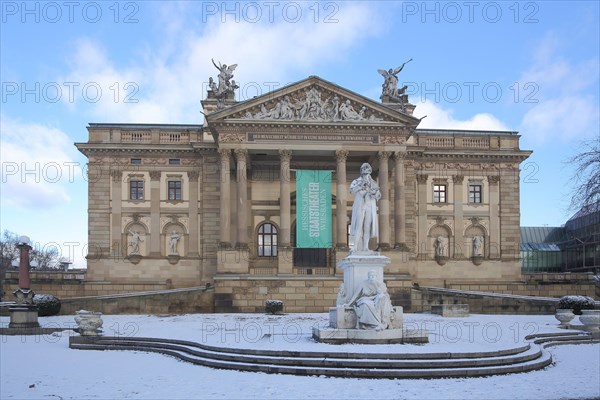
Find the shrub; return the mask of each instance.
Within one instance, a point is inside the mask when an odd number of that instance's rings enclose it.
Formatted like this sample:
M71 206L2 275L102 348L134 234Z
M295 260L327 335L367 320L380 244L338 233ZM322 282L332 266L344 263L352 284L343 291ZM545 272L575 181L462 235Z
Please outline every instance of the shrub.
M33 298L33 302L38 308L38 316L51 316L56 315L60 312L61 306L60 299L52 295L46 294L36 294Z
M284 302L280 300L266 300L265 305L265 309L266 313L273 314L282 314L283 310Z
M591 297L587 296L573 295L565 296L560 298L557 308L560 309L572 309L574 314L581 315L581 310L586 309L594 309L594 301Z

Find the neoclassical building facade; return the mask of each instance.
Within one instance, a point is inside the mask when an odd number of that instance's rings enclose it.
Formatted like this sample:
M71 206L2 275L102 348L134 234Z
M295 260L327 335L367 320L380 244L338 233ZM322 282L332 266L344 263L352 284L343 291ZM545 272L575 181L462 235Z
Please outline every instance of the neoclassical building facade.
M90 123L88 141L76 145L89 159L89 230L88 281L161 284L176 288L214 284L214 302L216 311L257 311L269 298L285 300L287 311L323 311L334 304L341 276L336 262L348 255L353 239L348 232L353 201L348 188L364 162L370 163L382 194L378 203L379 237L369 245L393 260L386 270L386 282L396 305L411 301L407 292L412 285L439 286L461 283L520 281L519 244L520 213L519 194L519 164L532 153L519 148L519 134L511 131L473 131L418 128L420 120L411 115L414 108L405 98L383 94L379 103L314 75L301 81L247 101L236 102L230 93L219 93L215 83L203 103L205 118L203 125L171 125ZM296 244L297 173L306 170L330 171L332 236L328 245L321 248L301 248Z

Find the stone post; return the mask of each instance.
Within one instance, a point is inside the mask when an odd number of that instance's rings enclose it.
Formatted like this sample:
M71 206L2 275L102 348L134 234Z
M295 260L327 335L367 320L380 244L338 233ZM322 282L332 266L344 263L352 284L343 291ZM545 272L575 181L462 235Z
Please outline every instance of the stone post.
M336 247L341 248L347 248L348 244L346 240L347 236L347 193L346 162L349 152L345 150L336 150L337 169L336 172L337 176L336 189L336 220L337 224L336 233Z
M20 253L19 272L19 289L30 290L30 275L29 268L30 258L29 253L32 248L30 244L30 239L26 236L21 236L17 245Z
M281 233L279 246L287 247L291 245L291 220L290 209L291 205L290 192L291 179L290 172L290 163L292 154L292 150L279 150L280 160L280 227Z
M245 248L248 246L248 215L247 208L248 210L247 187L247 166L248 150L239 148L234 151L237 163L237 185L238 189L237 220L237 243L236 247Z
M30 239L26 236L21 236L17 245L20 252L19 275L19 289L12 293L16 298L16 304L8 308L10 317L9 328L35 328L39 327L38 318L38 312L37 308L33 302L34 293L30 288L29 263L29 251L31 250Z
M489 184L490 200L489 198L490 210L489 242L489 253L490 258L499 258L501 253L500 251L501 247L500 240L500 230L499 209L500 205L499 186L500 177L496 175L491 175L487 177Z
M466 255L464 247L463 228L463 203L464 205L463 187L464 175L453 175L454 189L453 193L454 215L454 249L449 249L449 257L461 258Z
M398 151L394 153L395 167L395 179L394 183L395 193L394 203L395 241L394 247L398 249L406 249L406 220L405 215L406 209L405 186L405 175L404 160L407 153Z
M189 187L189 200L190 204L189 211L189 227L188 254L183 254L183 256L198 257L198 237L199 233L198 220L198 189L199 171L188 171Z
M231 200L230 169L231 153L231 149L219 149L220 161L221 162L220 169L220 174L221 178L220 185L221 189L220 214L220 241L221 247L226 248L231 247L231 212L230 208Z
M381 195L379 202L379 248L382 250L388 250L390 247L390 211L389 188L389 160L390 152L378 152L379 164L379 184Z
M149 173L151 180L150 184L151 188L151 198L150 205L151 203L150 218L150 256L159 257L160 255L160 185L161 171L151 171Z

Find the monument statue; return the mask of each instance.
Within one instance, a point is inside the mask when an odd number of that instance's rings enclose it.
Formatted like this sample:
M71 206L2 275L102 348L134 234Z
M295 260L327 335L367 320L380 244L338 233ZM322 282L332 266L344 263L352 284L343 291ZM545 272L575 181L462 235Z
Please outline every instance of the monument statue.
M473 237L473 256L481 256L482 254L483 241L483 237L479 235L477 235Z
M235 89L240 88L233 79L233 72L238 64L234 64L227 66L227 64L215 63L214 59L210 59L219 72L217 77L218 85L214 81L211 76L209 79L209 87L218 101L217 108L221 110L224 106L224 102L229 96L233 97Z
M405 65L413 59L411 59L404 63L400 66L394 69L391 68L387 71L383 69L378 69L378 71L384 78L384 82L382 85L382 96L387 95L394 98L398 98L398 73L401 72Z
M172 255L178 255L177 246L177 244L181 236L174 230L173 230L170 236L169 241L169 254Z
M388 328L390 324L392 309L391 301L385 284L377 280L376 270L368 270L368 277L357 289L349 300L347 305L354 307L358 321L358 325L360 329L373 329L377 331Z
M133 255L139 255L140 250L140 246L139 246L141 239L140 235L138 231L130 230L129 231L130 235L131 233L131 239L129 244L131 248L131 252L128 254Z
M350 193L354 195L354 203L352 209L350 235L354 236L355 242L352 252L369 252L368 244L371 237L378 237L377 201L381 198L381 193L378 185L371 177L372 169L369 163L363 163L360 169L360 177L354 180L350 186Z
M446 238L440 235L438 235L436 239L434 244L435 246L435 253L436 257L442 257L446 256Z

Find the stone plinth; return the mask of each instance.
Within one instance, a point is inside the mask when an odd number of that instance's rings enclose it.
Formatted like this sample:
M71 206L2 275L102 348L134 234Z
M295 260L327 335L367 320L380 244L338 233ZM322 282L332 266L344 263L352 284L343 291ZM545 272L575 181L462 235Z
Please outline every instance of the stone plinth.
M339 261L338 266L343 270L344 276L344 289L346 294L349 295L355 292L358 286L368 278L368 272L373 269L376 273L378 279L383 284L384 267L390 263L390 258L381 255L377 252L370 251L360 253L354 252L350 255Z
M349 343L372 344L391 344L414 343L428 343L428 330L424 329L406 330L399 328L380 330L380 331L360 329L337 329L329 327L325 328L313 327L313 338L318 341L323 343L338 344Z
M329 327L339 329L355 329L357 325L357 317L353 307L331 307L329 310Z
M9 313L10 317L9 328L20 328L18 329L36 328L40 327L38 320L38 310L36 306L32 305L18 305L9 308Z
M440 305L431 305L431 313L440 315L444 317L468 317L470 310L468 304L444 304Z

